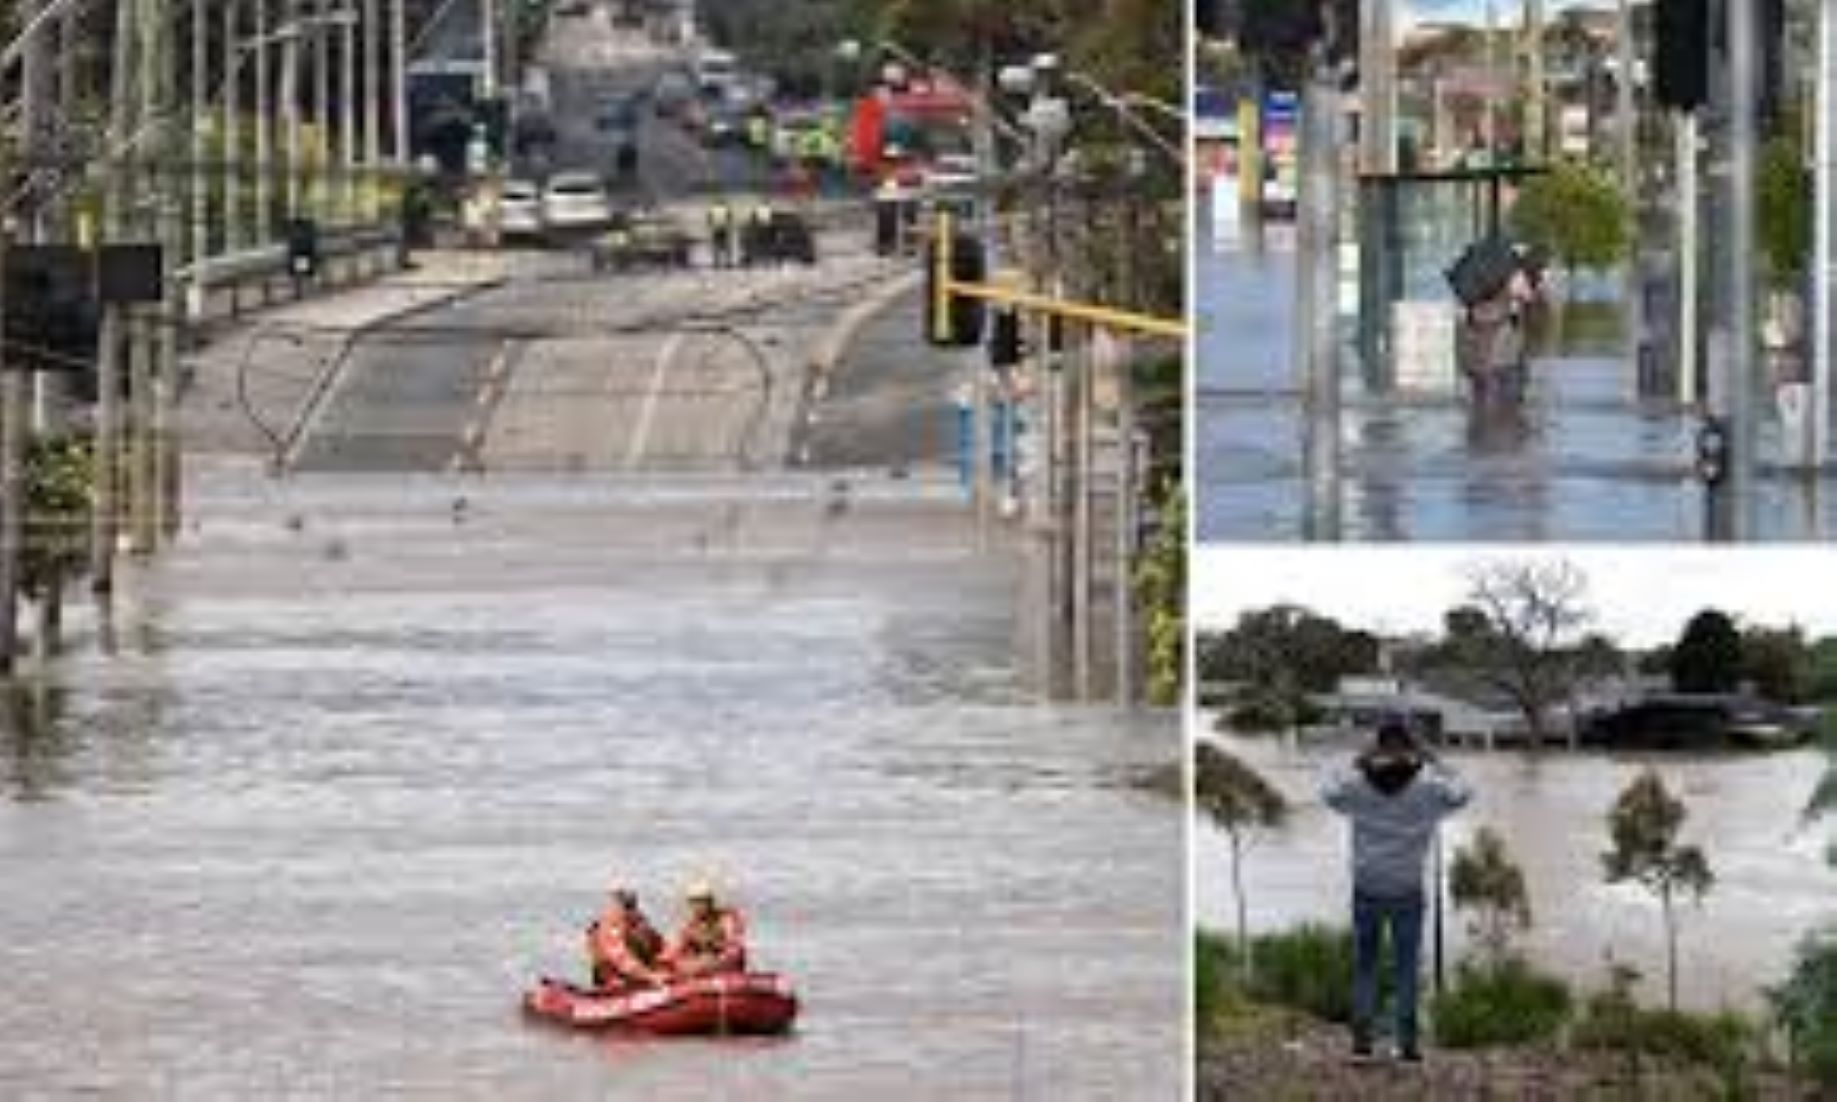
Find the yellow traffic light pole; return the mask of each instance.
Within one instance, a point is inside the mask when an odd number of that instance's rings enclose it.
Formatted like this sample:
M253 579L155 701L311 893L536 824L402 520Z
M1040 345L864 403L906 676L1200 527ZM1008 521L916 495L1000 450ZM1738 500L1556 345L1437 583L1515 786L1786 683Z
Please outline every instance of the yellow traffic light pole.
M1059 517L1058 475L1051 472L1059 453L1057 415L1048 413L1046 510L1051 516L1041 528L1047 563L1058 563L1069 535L1071 555L1069 575L1048 567L1047 623L1057 623L1069 597L1071 625L1073 692L1077 699L1090 699L1093 638L1092 587L1095 534L1089 482L1093 463L1089 380L1088 375L1081 382L1078 413L1074 414L1076 450L1069 462L1076 471L1076 502L1070 517ZM958 299L975 300L1022 313L1061 319L1100 330L1183 341L1190 329L1183 320L1057 297L992 282L960 280L953 276L956 235L951 214L940 211L930 256L930 339L941 345L956 345L960 337L953 316ZM1126 700L1130 696L1128 666L1134 646L1128 611L1130 522L1131 507L1118 510L1117 692ZM977 495L980 528L989 490L980 481L980 465L986 461L986 411L979 371L974 436L979 472ZM1119 436L1126 451L1133 433L1127 396L1119 398ZM1132 492L1131 475L1123 474L1125 498ZM1045 644L1050 667L1055 649L1050 641ZM1048 407L1056 410L1059 399L1051 398Z
M1097 304L1075 301L994 284L954 280L951 275L954 243L954 218L946 212L938 214L933 286L934 300L932 337L942 343L947 343L952 333L951 308L956 297L981 300L1000 306L1126 332L1183 340L1189 331L1184 319L1164 317Z

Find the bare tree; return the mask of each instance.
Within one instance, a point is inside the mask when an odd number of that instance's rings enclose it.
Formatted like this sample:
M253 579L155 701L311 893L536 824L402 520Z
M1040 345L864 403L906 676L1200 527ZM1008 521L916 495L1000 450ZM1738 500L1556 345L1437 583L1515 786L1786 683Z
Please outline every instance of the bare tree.
M1532 746L1541 745L1550 732L1553 709L1571 700L1583 670L1574 644L1595 616L1587 601L1587 576L1565 560L1543 562L1492 562L1474 569L1466 600L1485 620L1476 630L1463 632L1450 640L1463 664L1482 681L1508 698L1523 717Z

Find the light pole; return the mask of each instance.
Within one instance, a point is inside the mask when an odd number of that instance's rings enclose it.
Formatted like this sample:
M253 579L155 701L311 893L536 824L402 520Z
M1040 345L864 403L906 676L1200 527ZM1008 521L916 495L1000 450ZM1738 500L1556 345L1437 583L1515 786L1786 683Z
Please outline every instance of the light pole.
M263 48L256 51L256 224L257 239L264 244L273 239L272 208L272 127L271 116L272 78L268 51ZM255 14L253 31L257 41L264 41L268 34L268 9L270 0L254 0Z
M1810 463L1814 469L1822 466L1828 456L1833 363L1837 358L1837 7L1827 2L1819 5L1818 31L1815 156L1816 167L1814 207L1816 214L1813 283L1812 335L1814 340L1812 384L1808 415L1811 423Z

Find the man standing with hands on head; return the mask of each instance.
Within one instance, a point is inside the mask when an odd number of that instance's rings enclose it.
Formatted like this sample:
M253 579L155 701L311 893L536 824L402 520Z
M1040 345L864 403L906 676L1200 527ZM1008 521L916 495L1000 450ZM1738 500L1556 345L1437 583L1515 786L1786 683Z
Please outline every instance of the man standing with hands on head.
M1351 822L1354 949L1353 1059L1371 1058L1378 997L1378 967L1384 932L1388 929L1393 959L1398 1055L1406 1062L1419 1062L1418 1005L1423 916L1425 907L1424 867L1427 850L1442 820L1469 803L1470 788L1413 736L1401 721L1383 722L1372 745L1326 779L1320 792L1327 807L1346 816Z

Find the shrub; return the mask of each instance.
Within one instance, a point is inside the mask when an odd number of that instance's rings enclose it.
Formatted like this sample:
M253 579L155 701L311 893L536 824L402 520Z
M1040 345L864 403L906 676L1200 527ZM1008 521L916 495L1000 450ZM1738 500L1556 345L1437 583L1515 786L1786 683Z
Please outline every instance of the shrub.
M1353 953L1351 933L1347 928L1308 923L1287 931L1253 937L1251 952L1255 965L1245 992L1258 1001L1301 1010L1317 1018L1335 1022L1350 1022L1352 1014L1351 991L1353 972Z
M1570 989L1562 980L1539 973L1520 958L1507 958L1483 967L1462 965L1448 991L1430 1000L1430 1012L1437 1041L1450 1048L1473 1048L1494 1045L1519 1045L1551 1040L1560 1032L1571 1016L1573 1005Z
M1202 1029L1216 1020L1226 1000L1227 988L1235 975L1232 947L1226 938L1206 930L1198 930L1195 934L1193 979L1196 1021Z
M1774 1010L1787 1035L1795 1063L1803 1067L1824 1086L1837 1088L1837 936L1806 939L1797 950L1793 971L1785 984L1769 993Z
M1620 1052L1633 1056L1647 1056L1682 1064L1694 1064L1716 1069L1727 1083L1738 1084L1747 1078L1761 1035L1754 1023L1734 1010L1705 1015L1667 1009L1644 1009L1635 1003L1630 992L1635 974L1628 970L1618 970L1610 988L1591 997L1572 1031L1571 1042L1576 1048Z

